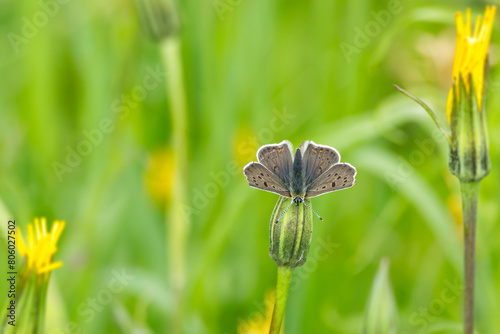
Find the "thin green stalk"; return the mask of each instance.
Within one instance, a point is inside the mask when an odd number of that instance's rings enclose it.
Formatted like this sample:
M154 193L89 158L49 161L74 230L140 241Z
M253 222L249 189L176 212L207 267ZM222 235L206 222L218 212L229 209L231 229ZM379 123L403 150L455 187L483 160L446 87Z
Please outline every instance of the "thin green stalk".
M476 233L477 207L479 188L479 181L474 182L462 182L461 185L463 216L464 238L464 280L465 284L464 297L464 334L474 334L474 292L475 270L475 245Z
M37 284L35 288L36 293L35 294L35 314L34 312L36 318L35 323L34 334L44 333L45 323L45 316L47 293L49 282L50 274L50 273L43 274L37 278Z
M293 271L293 268L288 266L278 266L277 285L275 302L269 334L278 334L280 333L284 316L288 293L291 279Z
M5 222L13 219L12 216L7 209L1 197L0 198L0 220ZM2 240L6 245L7 243L7 234L5 233L0 233Z
M166 213L167 237L167 256L169 260L169 269L170 281L177 307L172 317L172 333L180 333L182 325L182 314L185 283L185 273L186 243L188 222L186 217L182 214L182 209L185 205L187 197L186 173L187 167L187 117L182 66L180 43L176 36L172 36L165 39L161 45L161 49L167 73L167 97L169 102L173 126L173 140L172 144L174 153L173 181L171 201Z

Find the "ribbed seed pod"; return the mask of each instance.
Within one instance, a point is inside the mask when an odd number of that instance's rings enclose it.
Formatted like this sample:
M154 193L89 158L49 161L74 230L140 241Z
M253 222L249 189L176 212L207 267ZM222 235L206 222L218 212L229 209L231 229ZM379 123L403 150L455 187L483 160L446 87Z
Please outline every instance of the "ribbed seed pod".
M474 182L479 181L489 174L491 167L489 152L488 135L484 105L485 98L482 99L482 109L479 108L477 99L474 93L474 85L472 77L469 77L470 84L469 93L462 79L460 79L459 90L460 98L457 97L453 89L453 105L451 111L450 124L452 133L451 140L449 160L449 166L451 173L458 177L461 182Z
M297 204L292 204L285 214L282 213L289 207L292 200L291 198L280 197L273 211L270 223L270 256L275 261L278 266L284 266L295 267L303 265L306 262L312 237L313 225L313 215L311 210L302 203ZM311 205L309 200L305 200L310 207Z

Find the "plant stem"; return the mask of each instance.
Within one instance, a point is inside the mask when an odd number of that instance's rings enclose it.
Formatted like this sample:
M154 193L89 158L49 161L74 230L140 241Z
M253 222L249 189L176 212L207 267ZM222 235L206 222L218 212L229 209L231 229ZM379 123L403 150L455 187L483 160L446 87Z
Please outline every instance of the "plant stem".
M171 333L180 333L182 325L182 314L185 280L186 237L188 233L188 220L182 212L187 200L187 191L186 178L188 145L187 140L187 116L181 55L180 42L176 36L171 36L163 41L162 52L167 72L167 97L169 101L173 127L173 140L172 144L174 153L173 182L170 205L167 209L166 219L167 231L167 254L169 261L169 269L170 281L177 307L172 317Z
M277 285L275 302L269 334L279 334L281 330L287 299L290 283L293 271L293 268L288 266L278 266Z
M479 189L479 181L475 182L461 182L462 203L463 211L464 245L464 280L465 284L464 297L464 334L474 334L474 292L475 270L475 245L476 231L477 209L477 204Z
M37 283L35 287L35 294L34 303L35 311L34 313L36 317L35 324L34 333L36 334L40 333L40 334L45 332L45 323L46 303L48 287L49 284L50 272L41 275L37 277Z

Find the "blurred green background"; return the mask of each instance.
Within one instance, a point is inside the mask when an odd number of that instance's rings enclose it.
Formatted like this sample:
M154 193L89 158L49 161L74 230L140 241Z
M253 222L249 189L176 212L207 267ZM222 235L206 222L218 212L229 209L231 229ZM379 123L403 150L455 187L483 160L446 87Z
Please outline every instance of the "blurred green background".
M455 38L454 13L471 6L474 15L482 14L487 3L479 1L346 1L286 1L240 0L184 1L176 4L181 29L169 39L181 43L179 64L166 59L165 42L154 38L147 28L157 23L148 10L162 22L161 7L154 0L149 8L132 1L3 1L0 13L0 134L0 218L4 227L1 249L8 219L15 219L22 230L38 216L67 221L55 260L63 260L64 266L52 273L47 312L47 333L244 333L265 316L265 297L275 286L276 266L269 256L269 221L277 196L248 187L241 171L260 145L289 140L297 147L304 139L338 148L344 161L358 167L357 186L313 199L313 206L325 221L316 220L309 262L295 272L285 318L285 333L361 333L371 286L382 257L390 260L389 274L397 307L398 333L461 333L461 295L451 301L442 296L449 283L461 282L461 220L458 182L447 170L447 149L426 112L392 88L395 83L425 100L443 115L451 77ZM477 257L477 328L480 333L500 333L499 189L500 110L497 23L492 36L489 95L487 103L493 170L481 185ZM167 90L181 70L185 84L172 90L186 93L186 111L180 115L172 106L173 95ZM130 275L118 293L105 293L117 271ZM171 179L176 159L181 159L186 156L183 179ZM176 119L171 115L188 120L180 142L175 140ZM173 223L172 211L182 209L182 220ZM6 299L5 282L1 279L0 301ZM178 199L176 183L186 190ZM183 232L174 236L172 223ZM182 288L173 289L172 279Z

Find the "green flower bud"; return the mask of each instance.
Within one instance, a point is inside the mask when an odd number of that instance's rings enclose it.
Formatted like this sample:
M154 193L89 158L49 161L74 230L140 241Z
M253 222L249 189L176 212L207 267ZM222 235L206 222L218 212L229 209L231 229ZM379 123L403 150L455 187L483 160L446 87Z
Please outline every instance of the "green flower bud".
M487 126L485 111L487 76L489 68L488 63L488 51L496 10L495 6L487 6L483 19L479 16L473 29L470 10L468 8L465 21L461 12L455 15L457 30L457 42L452 74L453 83L448 95L447 108L448 123L443 123L430 107L422 101L400 88L396 86L398 90L421 105L429 114L450 143L449 169L462 183L477 182L489 174L491 167L489 154Z
M139 16L140 14L140 22L144 30L147 31L149 36L156 40L162 40L176 34L179 29L179 21L176 12L174 1L164 0L136 0Z
M313 215L311 210L302 203L289 205L292 203L292 198L280 197L273 211L270 223L270 256L275 261L278 266L284 266L295 267L303 265L306 262L312 237L313 223ZM305 199L308 205L311 206L310 201Z
M461 182L471 182L478 181L487 176L491 169L491 165L489 153L488 137L484 104L485 99L482 97L482 105L480 109L474 93L474 83L471 77L469 78L470 86L468 89L461 77L458 91L459 97L457 98L457 93L453 88L453 104L450 116L450 124L452 133L450 146L449 167L451 173L458 177Z

